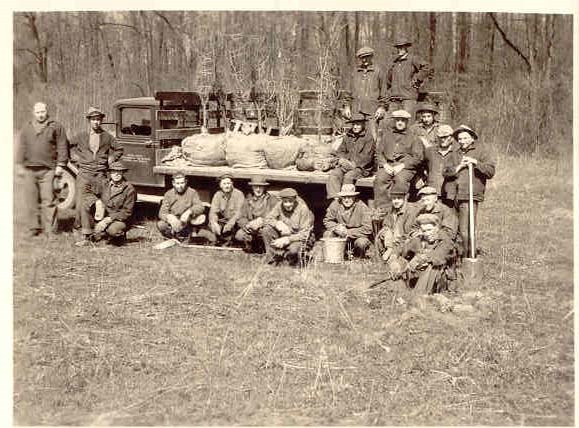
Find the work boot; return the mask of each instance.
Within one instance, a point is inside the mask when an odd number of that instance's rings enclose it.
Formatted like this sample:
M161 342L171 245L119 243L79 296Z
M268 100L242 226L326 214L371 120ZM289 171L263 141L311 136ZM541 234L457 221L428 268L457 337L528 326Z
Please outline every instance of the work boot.
M77 247L83 247L88 246L92 244L90 240L90 235L83 235L83 238L75 243L74 245Z

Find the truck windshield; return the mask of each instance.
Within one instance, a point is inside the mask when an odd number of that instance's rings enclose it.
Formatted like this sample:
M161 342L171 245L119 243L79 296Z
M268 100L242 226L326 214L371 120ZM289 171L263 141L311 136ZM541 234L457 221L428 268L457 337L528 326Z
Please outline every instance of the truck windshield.
M151 112L149 108L143 108L127 107L121 109L121 133L124 135L130 135L151 136Z

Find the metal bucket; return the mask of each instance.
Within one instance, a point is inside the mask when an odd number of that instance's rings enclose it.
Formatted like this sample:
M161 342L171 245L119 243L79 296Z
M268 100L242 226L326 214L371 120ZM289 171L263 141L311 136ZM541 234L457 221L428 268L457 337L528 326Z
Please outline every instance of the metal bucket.
M324 261L327 263L331 263L338 264L344 262L344 256L346 244L347 239L339 237L331 237L329 238L323 238L320 240L324 242Z

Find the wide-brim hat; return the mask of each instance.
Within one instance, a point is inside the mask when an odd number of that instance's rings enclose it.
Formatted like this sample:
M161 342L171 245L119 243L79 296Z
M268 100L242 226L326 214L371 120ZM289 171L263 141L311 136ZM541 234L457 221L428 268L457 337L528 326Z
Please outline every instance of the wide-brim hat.
M436 114L440 113L436 106L430 103L422 103L417 106L415 113L426 112L431 112L435 114Z
M260 176L256 176L258 177L252 177L252 178L248 183L249 185L254 186L268 186L271 184L270 183L266 181L264 177Z
M340 192L336 193L337 198L338 197L351 197L356 196L360 194L360 192L357 192L354 184L344 184L341 189Z
M455 129L452 134L455 139L457 139L459 133L462 132L468 132L475 140L479 139L477 134L474 130L469 127L465 125L461 125Z
M298 195L296 190L292 188L283 188L278 194L279 197L282 198L296 198Z
M85 117L88 119L92 117L99 117L103 118L106 116L104 112L102 112L99 108L95 107L90 107L86 113Z
M363 46L365 47L361 47L356 53L357 58L358 57L362 57L372 55L374 55L375 52L373 48L367 46Z
M120 161L114 161L116 162L112 162L108 167L108 170L111 171L126 171L129 169Z

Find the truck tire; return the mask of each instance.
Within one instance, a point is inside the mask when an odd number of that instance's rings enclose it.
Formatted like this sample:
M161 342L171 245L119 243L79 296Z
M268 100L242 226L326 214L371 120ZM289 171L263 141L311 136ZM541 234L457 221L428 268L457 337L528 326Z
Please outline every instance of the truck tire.
M76 177L72 173L65 169L61 177L55 177L54 184L55 193L57 208L60 210L70 210L74 209L75 205L76 181Z

